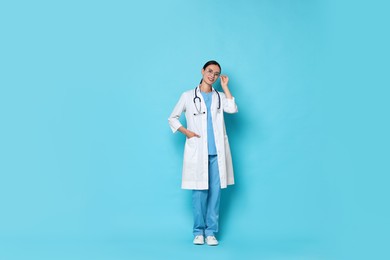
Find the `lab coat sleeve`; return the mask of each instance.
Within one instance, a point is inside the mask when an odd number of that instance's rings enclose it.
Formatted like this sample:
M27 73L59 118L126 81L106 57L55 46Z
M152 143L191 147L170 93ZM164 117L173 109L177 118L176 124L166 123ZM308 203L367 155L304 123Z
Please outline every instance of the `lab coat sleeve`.
M235 99L233 96L232 99L227 99L224 93L221 93L221 96L223 104L223 108L224 112L229 113L237 113L238 111L237 105L236 104Z
M180 98L178 102L174 108L171 114L168 119L169 124L173 133L175 133L182 125L179 120L180 117L183 111L184 113L185 109L185 94L183 93Z

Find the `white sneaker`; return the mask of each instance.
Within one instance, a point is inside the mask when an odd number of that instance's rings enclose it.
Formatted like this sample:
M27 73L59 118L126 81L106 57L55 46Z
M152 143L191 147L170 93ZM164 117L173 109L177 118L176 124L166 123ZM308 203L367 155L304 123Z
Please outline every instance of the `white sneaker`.
M193 243L196 245L203 245L204 243L204 236L202 235L198 235L194 237Z
M211 246L215 246L219 244L219 243L215 236L208 236L207 235L206 240L207 245Z

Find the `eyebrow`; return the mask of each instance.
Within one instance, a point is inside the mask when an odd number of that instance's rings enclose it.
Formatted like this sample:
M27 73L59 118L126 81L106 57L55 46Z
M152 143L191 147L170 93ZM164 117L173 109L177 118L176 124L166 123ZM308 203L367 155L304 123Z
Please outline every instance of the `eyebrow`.
M215 72L211 69L208 69L208 71L213 72ZM217 71L217 72L214 73L221 73Z

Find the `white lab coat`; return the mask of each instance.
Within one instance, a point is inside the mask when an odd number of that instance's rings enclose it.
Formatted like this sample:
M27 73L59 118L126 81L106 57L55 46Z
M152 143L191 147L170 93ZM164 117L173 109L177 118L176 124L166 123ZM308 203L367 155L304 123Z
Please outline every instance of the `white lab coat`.
M194 89L184 92L181 96L173 111L168 119L171 130L175 133L182 124L178 121L180 116L184 111L187 124L187 129L201 136L199 137L187 138L185 143L182 176L182 189L204 190L208 188L208 160L207 127L207 109L203 98L198 87L197 89L197 95L201 100L201 111L206 113L199 115L194 103ZM223 92L219 92L221 101L221 108L218 110L218 96L213 87L211 109L215 142L218 158L218 164L221 188L225 188L229 185L234 184L233 168L231 154L228 139L226 132L224 120L224 112L231 113L236 113L238 110L234 98L228 100ZM200 104L197 102L198 110Z

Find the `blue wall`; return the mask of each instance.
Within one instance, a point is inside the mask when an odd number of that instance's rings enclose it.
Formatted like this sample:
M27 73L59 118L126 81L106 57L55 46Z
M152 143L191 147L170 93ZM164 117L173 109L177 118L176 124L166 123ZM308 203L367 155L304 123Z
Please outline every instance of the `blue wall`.
M381 32L385 22L385 13L379 5L337 3L337 1L151 1L44 1L0 3L0 120L0 258L5 259L154 259L161 257L223 257L227 259L353 259L385 255L377 250L386 246L382 239L388 232L389 211L382 206L387 196L384 174L390 168L383 162L388 156L388 117L384 86L383 76L389 40ZM182 92L195 87L201 76L200 69L208 59L217 59L230 79L230 88L237 101L240 113L226 116L237 184L223 192L221 215L221 244L218 248L192 247L190 192L180 189L184 136L170 132L167 119Z

